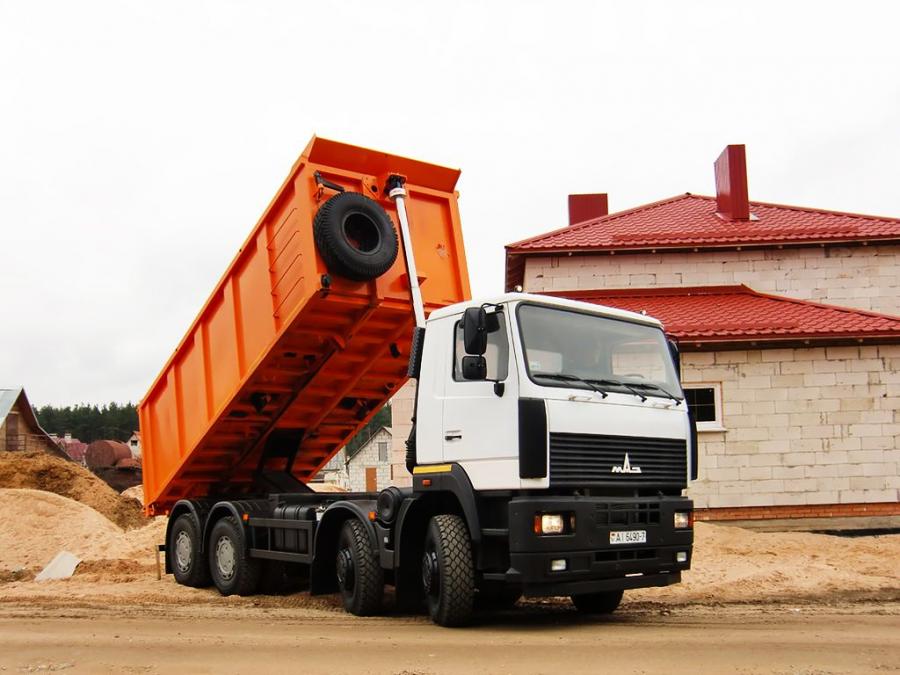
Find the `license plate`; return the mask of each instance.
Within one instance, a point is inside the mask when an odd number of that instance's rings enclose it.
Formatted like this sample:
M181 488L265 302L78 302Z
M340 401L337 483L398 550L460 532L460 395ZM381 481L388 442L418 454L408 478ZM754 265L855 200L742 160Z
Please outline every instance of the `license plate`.
M646 543L647 539L645 530L632 530L630 531L616 531L610 532L609 537L610 544L631 544Z

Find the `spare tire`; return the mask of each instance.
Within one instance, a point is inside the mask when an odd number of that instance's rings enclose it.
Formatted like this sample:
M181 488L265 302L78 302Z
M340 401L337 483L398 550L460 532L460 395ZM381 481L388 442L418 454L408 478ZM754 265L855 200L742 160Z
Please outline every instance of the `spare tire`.
M367 281L381 276L394 264L399 250L398 238L392 221L384 209L375 201L359 193L343 192L332 197L321 206L315 217L313 225L315 242L321 256L329 270L334 274L356 281Z

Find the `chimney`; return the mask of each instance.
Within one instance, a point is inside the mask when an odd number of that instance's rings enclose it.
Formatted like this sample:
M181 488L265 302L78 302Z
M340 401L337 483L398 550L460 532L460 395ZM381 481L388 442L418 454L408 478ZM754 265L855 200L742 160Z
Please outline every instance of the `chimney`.
M749 210L748 190L745 149L745 145L728 145L719 156L714 165L715 171L717 202L717 215L721 218L728 221L744 221L753 219Z
M605 192L596 194L570 194L568 198L569 227L577 223L608 215L608 196Z
M72 436L71 432L65 432L64 436L64 440L68 443L72 441Z

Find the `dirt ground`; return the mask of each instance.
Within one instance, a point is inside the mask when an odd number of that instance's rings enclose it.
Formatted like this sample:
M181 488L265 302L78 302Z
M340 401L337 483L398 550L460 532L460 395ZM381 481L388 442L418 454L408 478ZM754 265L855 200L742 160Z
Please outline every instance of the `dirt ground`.
M607 620L587 619L577 614L568 599L526 600L509 612L477 615L474 626L456 630L436 628L424 617L393 613L389 594L386 616L364 620L345 614L336 596L311 597L303 591L280 596L222 597L214 590L180 587L167 575L157 580L154 547L164 539L165 520L119 519L120 504L138 501L92 489L91 475L75 474L77 491L51 466L53 492L33 489L44 466L38 462L36 473L0 467L0 555L0 672L45 672L49 671L146 673L167 672L362 672L383 673L542 672L841 673L900 672L900 535L848 538L814 534L757 532L698 522L692 569L677 586L628 592L620 610ZM34 582L34 575L62 549L83 559L72 578L60 581Z
M609 619L585 620L568 607L545 608L526 605L507 612L481 616L475 626L454 630L437 628L421 617L389 616L362 620L330 609L297 608L205 606L43 609L4 603L0 608L0 671L18 672L207 673L387 673L406 675L433 673L736 673L827 674L900 672L900 605L854 603L840 606L683 607L670 610L629 604Z

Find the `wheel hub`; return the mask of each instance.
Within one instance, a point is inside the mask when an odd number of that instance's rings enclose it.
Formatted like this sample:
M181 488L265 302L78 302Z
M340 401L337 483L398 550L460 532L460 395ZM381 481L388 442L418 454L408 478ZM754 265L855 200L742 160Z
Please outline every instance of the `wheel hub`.
M338 582L342 590L352 592L355 582L355 568L351 552L348 548L344 548L338 551L337 562L337 574Z
M186 531L182 530L177 534L175 542L175 562L180 572L184 573L189 571L191 565L193 545L190 536Z
M422 580L425 593L430 596L438 596L440 589L440 582L437 555L435 551L426 551L423 557L422 564Z
M236 553L234 545L230 538L226 536L221 536L217 542L216 547L216 563L218 571L221 577L226 580L230 579L234 575L236 564Z

